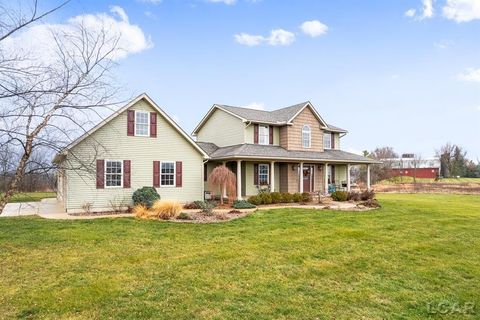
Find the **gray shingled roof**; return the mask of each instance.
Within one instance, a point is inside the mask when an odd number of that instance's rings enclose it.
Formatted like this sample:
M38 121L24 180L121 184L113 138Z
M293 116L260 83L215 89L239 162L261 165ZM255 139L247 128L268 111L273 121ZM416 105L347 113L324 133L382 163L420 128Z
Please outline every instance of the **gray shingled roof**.
M212 143L196 142L209 155L212 160L234 158L250 158L267 159L288 160L333 161L342 161L354 163L376 163L376 161L359 155L339 150L324 150L324 152L306 151L290 151L278 146L251 144L244 144L222 147L218 147Z
M218 105L219 107L224 109L240 117L249 121L255 122L266 123L279 124L286 123L305 106L308 102L303 102L298 104L288 107L271 111L258 110L254 109L224 105ZM347 132L347 131L338 127L328 124L327 125L332 131L343 132Z

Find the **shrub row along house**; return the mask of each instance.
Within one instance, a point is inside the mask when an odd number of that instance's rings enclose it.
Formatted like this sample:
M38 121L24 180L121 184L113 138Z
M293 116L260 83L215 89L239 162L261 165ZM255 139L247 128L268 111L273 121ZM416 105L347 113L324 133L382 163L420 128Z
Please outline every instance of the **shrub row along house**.
M106 211L131 206L131 196L135 190L144 186L154 186L163 199L172 199L184 202L203 199L205 194L212 191L206 182L209 174L215 166L225 164L237 175L237 199L257 194L260 189L267 188L271 191L328 193L332 186L350 189L350 165L365 164L368 172L373 160L340 150L341 138L347 131L326 123L309 101L274 111L264 111L221 105L214 105L194 130L195 141L184 131L146 94L142 94L72 143L55 157L54 161L58 167L58 197L68 213L81 212L87 208L93 211ZM370 179L368 173L367 183L369 188Z

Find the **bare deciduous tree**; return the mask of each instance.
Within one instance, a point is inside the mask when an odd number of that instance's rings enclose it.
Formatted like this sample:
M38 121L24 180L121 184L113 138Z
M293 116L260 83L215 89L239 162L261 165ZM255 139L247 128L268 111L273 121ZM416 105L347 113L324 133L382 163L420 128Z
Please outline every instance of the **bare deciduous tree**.
M3 43L16 32L63 6L65 2L53 9L42 14L37 14L37 4L35 0L33 14L29 17L7 12L10 23L2 23L0 29L0 142L18 154L15 164L9 168L12 173L5 192L0 197L0 214L17 189L26 172L32 169L39 170L49 170L53 166L49 163L36 163L35 152L54 154L60 151L82 132L86 132L97 120L103 118L103 109L113 106L113 99L117 91L110 71L115 64L113 60L118 50L119 35L111 35L108 31L108 26L93 30L89 28L81 21L77 21L71 29L51 29L51 54L47 60L41 59L32 52L26 52L11 46L4 47Z

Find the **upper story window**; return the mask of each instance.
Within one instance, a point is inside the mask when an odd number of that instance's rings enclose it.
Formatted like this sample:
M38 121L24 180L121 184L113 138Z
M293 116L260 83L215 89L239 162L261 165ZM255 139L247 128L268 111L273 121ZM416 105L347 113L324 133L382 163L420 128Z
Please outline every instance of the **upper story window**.
M123 162L121 161L116 161L106 160L105 163L105 187L122 187L123 185Z
M311 146L311 130L309 125L304 125L302 129L302 147L305 148L310 148Z
M142 111L135 111L135 135L138 136L149 136L149 118L150 116L148 112Z
M323 148L326 149L331 149L332 147L332 134L329 132L324 132L323 135Z
M161 165L161 186L175 186L175 163L173 162L162 162Z
M264 145L268 145L269 143L270 138L269 137L269 126L267 125L259 125L259 144Z
M258 179L259 185L268 185L269 183L269 164L259 164L258 167Z

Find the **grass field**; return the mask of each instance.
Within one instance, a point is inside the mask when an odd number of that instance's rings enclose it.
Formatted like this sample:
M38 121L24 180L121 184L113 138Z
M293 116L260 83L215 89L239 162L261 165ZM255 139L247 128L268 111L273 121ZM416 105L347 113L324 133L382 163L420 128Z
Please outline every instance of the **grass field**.
M389 194L379 196L383 209L361 213L295 209L260 211L246 218L225 223L206 225L137 220L132 218L65 221L44 220L37 218L0 218L0 318L145 319L381 319L479 319L480 312L480 197L455 195L405 195ZM457 313L467 303L475 304L472 314L456 313L442 316L430 313L439 302L451 306L458 302Z
M25 202L36 202L42 200L40 199L49 198L54 198L56 197L56 193L52 192L27 192L23 193L18 193L13 196L10 202L12 203ZM0 196L2 195L0 192Z

